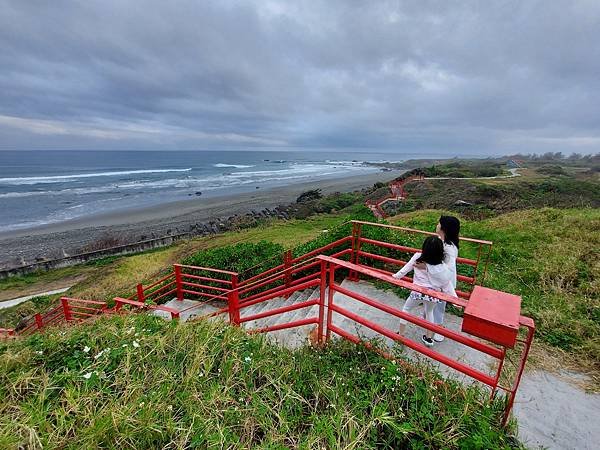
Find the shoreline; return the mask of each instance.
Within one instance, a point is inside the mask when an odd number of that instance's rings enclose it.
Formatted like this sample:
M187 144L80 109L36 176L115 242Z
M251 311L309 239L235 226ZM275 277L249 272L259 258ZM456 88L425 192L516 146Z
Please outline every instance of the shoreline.
M48 259L54 259L74 254L87 245L108 236L116 236L124 243L132 243L142 240L185 232L198 223L239 215L287 204L294 203L301 193L313 189L321 189L323 194L330 194L336 192L350 192L370 187L377 182L388 181L401 175L405 170L396 170L339 178L316 180L279 187L260 189L250 193L216 196L208 198L197 198L153 206L110 212L33 228L0 232L0 267L6 269L22 266Z

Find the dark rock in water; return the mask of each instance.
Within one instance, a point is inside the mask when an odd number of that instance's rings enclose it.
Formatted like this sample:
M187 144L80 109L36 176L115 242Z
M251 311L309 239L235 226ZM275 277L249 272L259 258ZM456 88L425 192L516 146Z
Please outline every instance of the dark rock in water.
M189 193L188 192L188 196L192 196L195 194Z
M267 162L271 161L269 159L264 159L263 161Z
M198 196L202 195L202 192L201 191L197 191L196 190L195 195Z
M255 189L260 189L260 187L258 186L256 186Z

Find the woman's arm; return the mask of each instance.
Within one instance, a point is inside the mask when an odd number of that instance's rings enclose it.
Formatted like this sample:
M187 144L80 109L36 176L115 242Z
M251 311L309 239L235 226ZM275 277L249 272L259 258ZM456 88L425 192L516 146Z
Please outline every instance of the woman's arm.
M454 267L456 266L456 262L458 255L458 250L455 245L451 244L448 244L444 243L444 263L445 263L450 267Z
M412 258L395 274L392 276L395 278L401 279L414 269L416 262L421 255L421 252L419 252L414 254Z

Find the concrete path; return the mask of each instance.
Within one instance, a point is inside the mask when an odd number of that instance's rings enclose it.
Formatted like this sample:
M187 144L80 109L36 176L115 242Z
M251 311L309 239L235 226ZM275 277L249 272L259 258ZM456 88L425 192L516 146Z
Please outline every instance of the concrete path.
M19 304L29 300L36 297L51 295L62 293L67 291L73 286L69 286L64 288L44 292L30 295L0 302L0 309L8 308Z

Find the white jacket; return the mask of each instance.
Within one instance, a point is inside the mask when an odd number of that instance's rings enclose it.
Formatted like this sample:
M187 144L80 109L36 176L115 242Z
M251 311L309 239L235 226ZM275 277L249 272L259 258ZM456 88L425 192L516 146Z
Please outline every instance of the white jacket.
M428 288L454 296L456 296L454 288L454 284L456 277L446 263L443 262L437 265L426 264L426 269L421 269L415 266L422 253L418 252L408 261L400 271L393 275L394 278L401 279L409 273L414 270L413 283L419 286Z
M457 247L453 244L448 244L444 242L444 255L443 262L447 265L448 269L452 272L453 280L453 287L456 288L457 284L457 277L456 262L458 255L458 251Z

